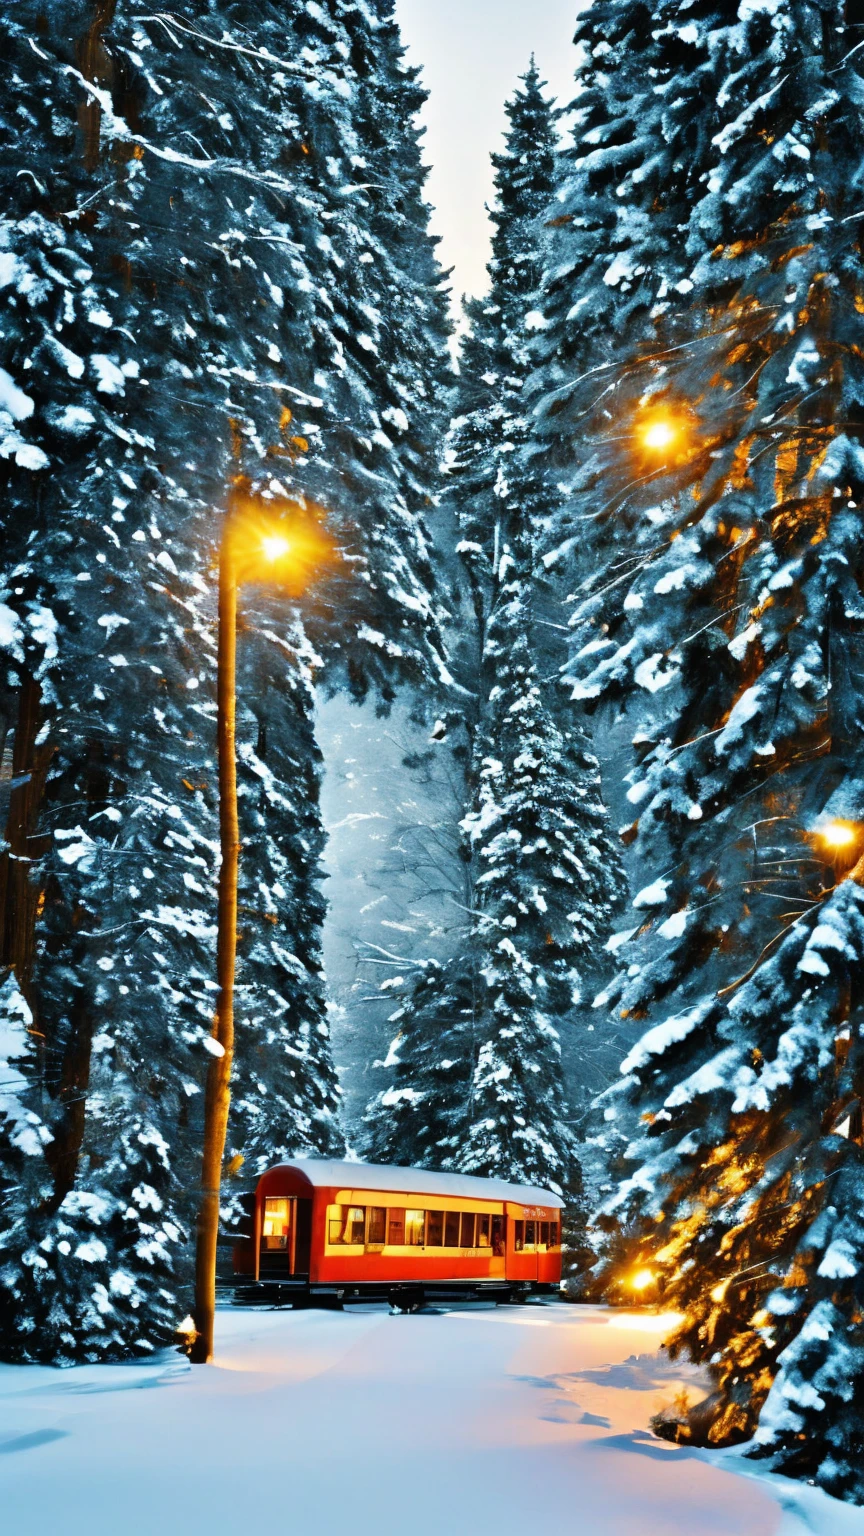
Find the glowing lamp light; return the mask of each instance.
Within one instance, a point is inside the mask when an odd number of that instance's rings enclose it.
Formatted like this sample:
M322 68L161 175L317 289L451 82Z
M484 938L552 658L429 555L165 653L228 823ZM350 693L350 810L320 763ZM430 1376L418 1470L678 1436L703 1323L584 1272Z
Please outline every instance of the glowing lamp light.
M676 429L672 422L664 418L657 418L648 423L642 430L642 441L644 446L653 451L662 452L671 446L678 434Z
M637 1292L641 1292L649 1288L655 1282L655 1276L653 1271L647 1268L636 1272L631 1278L630 1283L631 1288Z
M858 839L858 831L854 826L844 821L834 820L819 829L819 837L828 848L840 852L850 848Z
M281 535L273 534L262 537L261 543L262 552L269 563L274 563L283 558L289 553L291 547L289 541Z

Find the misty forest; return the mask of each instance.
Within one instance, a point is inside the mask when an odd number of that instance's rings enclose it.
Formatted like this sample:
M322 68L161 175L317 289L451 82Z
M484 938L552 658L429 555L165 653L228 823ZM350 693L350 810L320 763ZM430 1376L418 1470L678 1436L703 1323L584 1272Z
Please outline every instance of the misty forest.
M864 10L831 0L593 0L575 16L571 100L554 101L528 47L495 155L488 289L455 311L424 188L422 85L389 0L184 0L160 14L138 0L21 0L7 9L2 118L0 500L0 1360L67 1367L141 1360L180 1343L196 1357L196 1265L214 1244L219 1285L259 1175L297 1155L472 1175L550 1190L564 1200L564 1304L663 1308L669 1357L701 1368L705 1390L654 1418L654 1433L680 1446L743 1447L744 1458L856 1504L864 1498Z

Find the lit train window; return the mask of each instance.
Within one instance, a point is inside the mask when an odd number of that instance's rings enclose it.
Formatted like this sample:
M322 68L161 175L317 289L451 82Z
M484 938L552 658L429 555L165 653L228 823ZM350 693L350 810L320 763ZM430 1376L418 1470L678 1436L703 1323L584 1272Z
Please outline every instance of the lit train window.
M427 1246L439 1247L443 1245L444 1237L444 1213L439 1211L429 1211L427 1215L427 1231L426 1242Z
M505 1257L505 1219L503 1215L493 1215L491 1226L491 1241L493 1256L498 1257Z
M374 1208L369 1208L368 1217L367 1241L368 1245L384 1245L386 1232L386 1208Z
M514 1248L516 1252L524 1250L525 1236L525 1225L524 1220L516 1220L514 1224L515 1229L514 1238Z
M363 1245L365 1236L366 1210L362 1207L330 1207L330 1210L337 1213L328 1220L328 1244L344 1244Z
M388 1235L388 1244L399 1247L405 1243L405 1234L404 1230L405 1214L404 1209L394 1209L389 1210Z
M476 1218L476 1239L475 1246L479 1248L489 1248L491 1245L491 1235L490 1231L491 1223L491 1217L487 1214L478 1214Z
M411 1246L423 1246L425 1229L426 1211L407 1209L405 1213L405 1244Z
M262 1233L263 1246L265 1250L287 1249L289 1238L289 1218L290 1204L287 1198L266 1197Z
M474 1235L475 1219L473 1214L469 1213L463 1213L461 1219L461 1241L460 1246L464 1248L473 1248L474 1244Z
M445 1227L444 1244L448 1247L456 1247L460 1246L460 1218L458 1212L447 1212L445 1218Z
M554 1248L558 1246L558 1225L555 1221L550 1224L550 1246Z

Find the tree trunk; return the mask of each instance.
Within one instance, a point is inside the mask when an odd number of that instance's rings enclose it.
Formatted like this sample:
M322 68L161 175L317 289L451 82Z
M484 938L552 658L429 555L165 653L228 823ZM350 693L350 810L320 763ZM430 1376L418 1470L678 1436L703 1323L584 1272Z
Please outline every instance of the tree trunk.
M18 714L13 740L12 771L6 832L7 847L0 856L0 967L13 967L19 985L30 1003L29 984L34 948L35 925L41 902L41 890L31 880L32 864L44 851L44 839L37 838L35 830L53 747L35 744L40 725L41 687L29 671L23 671L18 699Z

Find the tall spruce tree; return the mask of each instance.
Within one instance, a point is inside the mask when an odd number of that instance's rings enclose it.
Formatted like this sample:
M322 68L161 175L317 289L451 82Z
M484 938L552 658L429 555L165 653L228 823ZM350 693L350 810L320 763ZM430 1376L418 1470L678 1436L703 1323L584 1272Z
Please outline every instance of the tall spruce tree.
M636 349L662 347L663 325L681 324L692 286L685 238L692 205L717 157L712 144L716 103L723 80L722 65L711 40L723 21L723 8L708 1L695 7L686 0L662 0L649 7L640 0L596 0L580 12L574 36L578 62L574 97L568 109L573 131L558 157L554 195L546 212L543 268L536 296L535 333L530 350L532 368L525 387L531 429L521 455L550 498L545 562L569 575L569 590L597 561L597 522L606 499L608 461L597 440L598 429L611 433L618 418L623 360Z
M861 1238L862 1143L861 1118L862 825L860 637L864 620L861 526L862 312L860 71L854 25L836 6L803 3L713 18L709 36L694 22L723 84L715 99L694 110L693 141L708 148L687 231L688 312L660 317L653 347L624 357L609 423L593 418L603 500L594 510L611 556L580 609L582 649L571 669L578 697L644 700L629 791L641 888L634 900L638 932L607 995L625 1017L652 1025L624 1062L624 1082L608 1103L610 1146L619 1148L621 1183L606 1212L640 1234L632 1262L653 1267L665 1298L685 1314L672 1343L712 1365L717 1395L674 1431L719 1442L753 1435L777 1467L860 1499Z
M616 868L605 827L597 762L580 733L560 726L541 689L537 634L547 600L536 571L537 524L549 501L533 473L520 470L519 449L528 431L522 399L532 322L531 296L540 271L541 216L553 184L555 139L551 110L533 61L507 108L509 125L504 153L494 156L496 191L489 295L467 305L471 326L462 351L460 388L451 439L452 499L461 536L458 548L468 583L472 621L455 653L476 700L467 721L467 812L463 825L469 923L458 952L444 968L428 966L395 1017L400 1029L389 1056L395 1079L372 1106L370 1117L375 1154L571 1189L578 1177L561 1064L559 1030L581 999L580 969L608 918Z
M389 6L192 4L156 17L140 4L69 4L18 6L11 27L12 73L4 104L6 210L0 267L6 302L2 383L3 533L10 566L0 629L9 664L2 717L13 738L11 791L2 868L4 933L3 1050L15 1090L3 1100L2 1347L7 1358L89 1359L149 1348L169 1337L186 1304L203 1083L212 1020L216 866L214 557L231 476L274 509L308 496L325 505L352 578L296 613L274 594L247 590L241 639L239 747L245 858L238 1002L238 1069L229 1151L255 1168L274 1149L335 1151L341 1144L321 982L317 864L321 844L311 687L322 675L389 696L398 677L441 670L421 484L436 464L434 399L446 374L443 308L421 194L423 176L412 119L420 94L402 62ZM382 144L385 94L398 84L399 110L385 125L402 158L390 168Z

